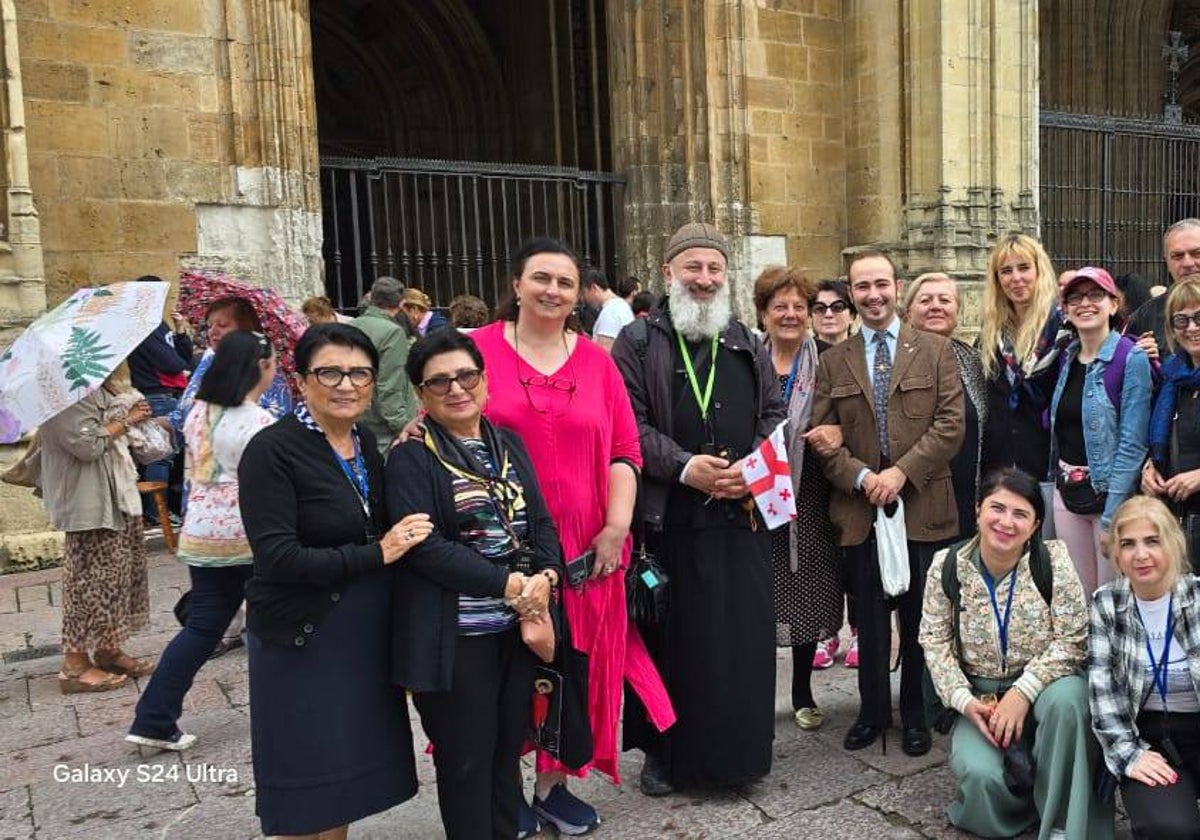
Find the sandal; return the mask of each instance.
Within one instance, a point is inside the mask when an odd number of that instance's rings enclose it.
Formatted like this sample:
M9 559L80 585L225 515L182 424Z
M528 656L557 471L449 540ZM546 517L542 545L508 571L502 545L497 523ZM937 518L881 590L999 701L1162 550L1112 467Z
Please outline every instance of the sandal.
M75 672L68 672L65 667L61 669L58 677L61 694L91 693L108 691L123 687L128 681L128 676L112 673L105 673L104 678L96 682L86 682L82 677L94 668L90 664Z
M115 675L137 678L148 676L156 670L156 662L150 659L137 659L121 651L110 658L97 651L94 657L96 667Z

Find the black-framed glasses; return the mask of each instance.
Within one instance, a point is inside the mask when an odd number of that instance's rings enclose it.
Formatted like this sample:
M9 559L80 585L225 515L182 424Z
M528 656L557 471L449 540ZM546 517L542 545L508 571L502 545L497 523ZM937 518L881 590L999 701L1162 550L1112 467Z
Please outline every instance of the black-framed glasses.
M344 369L333 367L320 367L305 372L304 375L311 375L323 386L331 389L339 387L345 378L349 378L351 385L357 388L362 388L371 385L376 380L376 371L370 367L356 367Z
M531 408L540 413L544 414L549 413L550 409L541 407L536 403L531 392L530 388L542 388L567 395L569 404L573 399L578 387L574 378L568 379L540 374L536 374L528 377L518 376L518 380L524 391Z
M1182 331L1187 329L1190 325L1200 327L1200 310L1190 315L1183 313L1177 313L1171 317L1171 325L1176 330Z
M483 374L479 369L460 369L454 376L446 374L435 375L419 383L418 387L438 396L446 396L450 391L453 383L457 382L464 391L469 391L477 387L481 380Z
M839 300L831 303L824 303L820 302L812 304L811 309L815 315L823 315L830 311L836 314L841 314L849 309L849 305L843 301Z
M1093 287L1085 291L1076 291L1068 293L1064 298L1064 301L1067 306L1075 306L1081 304L1085 299L1089 302L1095 304L1100 302L1110 295L1103 288Z

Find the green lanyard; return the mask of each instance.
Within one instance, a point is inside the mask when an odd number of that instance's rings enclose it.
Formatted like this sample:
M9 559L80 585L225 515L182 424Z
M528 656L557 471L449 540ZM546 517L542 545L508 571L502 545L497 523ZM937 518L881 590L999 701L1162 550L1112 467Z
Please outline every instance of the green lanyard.
M701 395L692 360L681 334L676 333L683 359L688 380L701 413L702 420L708 422L708 409L711 401L715 380L717 361L718 338L714 335L712 339L711 350L711 362L705 392Z

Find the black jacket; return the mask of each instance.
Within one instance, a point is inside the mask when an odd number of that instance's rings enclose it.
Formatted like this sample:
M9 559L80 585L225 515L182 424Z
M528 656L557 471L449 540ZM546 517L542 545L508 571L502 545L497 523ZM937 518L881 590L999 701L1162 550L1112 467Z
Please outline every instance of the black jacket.
M621 331L612 348L612 356L624 379L638 424L645 480L641 507L645 521L652 528L661 529L670 492L687 461L696 453L686 452L669 435L673 428L672 405L672 375L675 333L667 311L658 307L645 319L636 320ZM740 321L732 319L720 334L720 343L730 351L747 354L752 359L757 393L755 447L787 417L770 355L759 339Z
M157 374L178 374L194 369L193 345L187 333L174 333L172 345L167 339L169 332L167 325L160 323L158 327L134 349L128 358L131 384L145 395L166 390Z
M360 426L362 452L367 466L373 522L367 523L358 497L325 438L302 425L291 413L252 437L239 464L239 501L243 522L254 556L254 576L246 583L247 627L267 642L302 647L340 600L343 587L352 577L385 568L377 535L384 533L383 466L373 434ZM368 536L368 523L375 535Z
M392 681L416 692L450 690L456 642L458 635L458 595L503 597L509 571L459 541L458 518L453 500L452 477L421 440L411 440L391 450L386 467L386 505L389 522L393 523L414 512L430 513L435 531L399 561L393 581L392 648ZM533 466L519 437L506 429L496 429L502 443L512 454L513 464L523 486L529 530L528 542L534 550L533 569L555 569L562 579L563 567L557 532L539 488Z

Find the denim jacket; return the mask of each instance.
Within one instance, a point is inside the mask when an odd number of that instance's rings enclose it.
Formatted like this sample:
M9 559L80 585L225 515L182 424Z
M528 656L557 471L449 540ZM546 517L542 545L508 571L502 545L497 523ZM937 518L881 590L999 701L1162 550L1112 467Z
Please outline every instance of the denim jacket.
M1108 491L1107 499L1101 518L1101 527L1107 529L1116 508L1137 490L1140 469L1148 452L1149 419L1152 401L1152 375L1148 357L1141 348L1133 347L1127 357L1119 411L1112 405L1102 379L1105 368L1112 361L1120 334L1113 330L1100 347L1095 360L1086 367L1082 407L1084 442L1092 486L1098 492ZM1055 425L1059 405L1072 363L1078 354L1081 345L1076 339L1069 346L1059 372L1050 407L1051 441L1055 440ZM1052 474L1057 474L1058 463L1051 463Z

